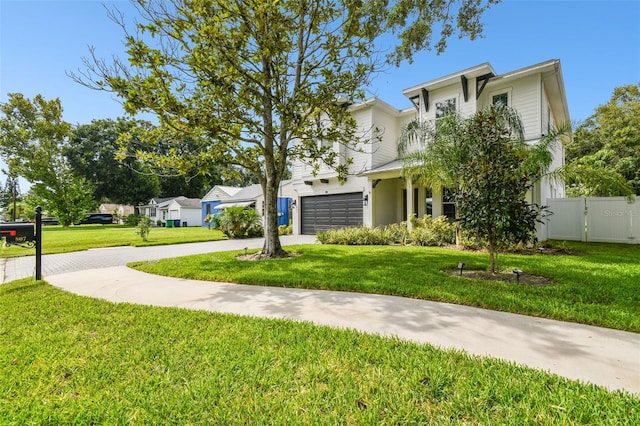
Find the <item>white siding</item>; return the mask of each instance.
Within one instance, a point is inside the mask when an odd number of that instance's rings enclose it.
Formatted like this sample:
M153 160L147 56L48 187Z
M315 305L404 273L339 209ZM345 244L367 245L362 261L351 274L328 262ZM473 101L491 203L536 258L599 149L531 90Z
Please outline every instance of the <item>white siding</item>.
M202 213L200 209L188 208L183 207L180 211L180 216L179 218L181 222L181 226L186 222L189 227L200 226L202 220L201 215Z
M463 115L469 115L468 112L469 105L464 103L461 84L459 83L429 92L429 111L425 112L423 108L420 108L421 120L435 120L436 107L436 103L447 100L452 98L456 98L456 110Z
M224 200L230 196L221 189L216 187L214 188L213 188L211 192L209 192L203 200L204 201Z
M373 112L373 120L375 128L379 131L378 136L382 139L374 147L372 154L372 159L371 166L376 167L392 161L397 158L397 139L401 131L397 126L397 121L395 116L379 108L375 108Z
M541 97L541 83L539 74L522 79L513 82L512 98L512 106L520 115L524 125L525 139L531 139L539 137L541 130L540 125Z
M481 109L491 105L493 95L506 92L509 93L510 106L516 110L520 116L523 122L525 134L525 139L534 139L539 137L541 132L542 88L540 75L536 74L518 79L509 79L505 81L501 79L494 80L490 80L483 92L478 103L478 108Z
M373 127L372 112L372 107L364 107L353 112L353 116L356 121L359 131L356 136L363 142L357 144L353 147L347 147L338 143L334 143L333 149L340 154L338 161L342 164L348 158L352 158L353 162L350 168L350 173L355 174L359 173L371 167L373 147L370 142ZM313 176L313 166L297 160L293 165L292 172L292 179L295 181L303 180L326 179L336 178L337 174L333 168L324 164L320 164L317 175Z
M353 116L357 123L359 131L358 136L363 143L353 147L343 147L343 151L346 158L352 158L353 162L350 168L350 173L356 174L366 170L371 169L373 153L377 148L371 142L375 125L373 121L373 107L364 107L354 112Z

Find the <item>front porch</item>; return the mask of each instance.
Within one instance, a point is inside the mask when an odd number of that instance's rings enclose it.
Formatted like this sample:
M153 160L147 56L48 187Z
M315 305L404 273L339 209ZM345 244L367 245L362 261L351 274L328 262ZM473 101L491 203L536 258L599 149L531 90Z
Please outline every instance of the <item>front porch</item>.
M371 227L384 226L405 221L412 216L420 218L426 215L434 217L445 215L451 219L455 218L455 203L445 193L443 198L443 190L433 190L422 185L416 184L409 179L401 178L402 161L397 160L366 172L360 176L367 176L369 183L369 190ZM409 228L412 223L408 222Z

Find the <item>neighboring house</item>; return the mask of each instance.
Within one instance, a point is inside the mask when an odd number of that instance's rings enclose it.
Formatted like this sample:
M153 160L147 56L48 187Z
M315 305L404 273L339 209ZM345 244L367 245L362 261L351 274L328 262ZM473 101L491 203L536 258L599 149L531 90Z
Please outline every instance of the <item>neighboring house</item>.
M135 213L134 207L129 205L115 204L108 204L104 203L106 204L101 204L98 208L98 213L110 213L115 215L119 218L125 218L130 215Z
M225 200L238 193L243 188L236 187L216 185L202 198L201 205L201 225L204 227L209 227L209 224L204 221L208 214L215 213L214 207L220 204Z
M469 116L491 104L504 103L514 108L522 117L526 142L534 144L554 126L570 121L561 68L559 60L552 60L500 75L486 63L406 89L402 93L412 102L413 106L400 111L376 97L350 106L349 110L358 123L363 138L372 141L352 150L335 143L334 149L339 150L342 158L352 158L351 173L344 186L338 182L336 172L323 165L314 177L312 166L296 161L293 165L293 184L295 208L293 212L293 230L295 234L312 234L329 229L350 226L376 227L404 221L412 215L419 217L426 215L455 217L455 204L445 191L434 191L401 178L403 162L398 156L397 141L404 126L413 119L432 120L450 111L456 111L463 116ZM560 183L542 179L528 196L529 200L543 205L547 198L564 197L564 188ZM560 144L553 154L552 170L564 164L564 146ZM537 234L543 238L547 231L541 228ZM380 129L376 136L374 129Z
M149 217L154 225L160 221L160 223L165 223L165 221L168 217L168 207L171 202L176 199L179 198L185 199L186 197L182 196L180 197L158 198L152 198L147 204L139 206L139 211L141 215L145 215Z
M243 188L234 195L226 199L214 207L214 211L220 211L229 207L239 206L244 207L254 207L263 217L265 208L262 188L260 184L255 184L247 187ZM278 225L289 225L291 218L291 210L294 192L293 191L293 185L291 180L281 181L278 200Z
M166 210L165 223L167 227L192 226L201 226L201 199L180 197L178 197L167 203Z

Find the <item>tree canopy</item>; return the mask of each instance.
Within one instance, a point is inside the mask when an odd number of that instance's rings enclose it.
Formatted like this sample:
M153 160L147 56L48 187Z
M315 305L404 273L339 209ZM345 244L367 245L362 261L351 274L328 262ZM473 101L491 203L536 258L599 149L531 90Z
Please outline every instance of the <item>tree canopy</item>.
M383 53L372 48L376 39L387 32L397 35L399 42L385 60L397 64L419 51L433 49L444 51L448 37L455 33L472 39L482 34L481 15L495 0L447 0L432 2L370 0L366 1L330 0L169 0L136 1L142 19L133 32L128 28L122 15L115 11L110 15L124 28L129 63L118 59L109 63L93 55L86 60L87 70L75 75L76 80L91 87L116 92L123 100L128 113L154 112L161 126L141 135L147 143L191 140L201 143L200 148L180 157L173 155L179 166L188 163L203 168L216 164L239 165L259 180L265 197L265 243L262 253L268 257L283 255L277 232L277 193L288 162L297 159L311 164L326 163L336 170L340 179L346 179L350 163L331 148L335 143L353 147L368 140L371 132L361 133L344 103L360 99L373 74L384 68Z
M78 125L73 132L69 143L64 150L70 165L76 174L83 177L94 185L93 199L103 202L137 205L159 195L160 189L158 178L150 169L134 157L124 157L119 160L115 157L119 151L118 139L121 134L128 133L136 127L152 128L150 123L120 118L116 120L106 119L93 121L89 124Z
M1 105L0 110L4 116L0 120L0 153L4 158L8 166L10 176L22 176L32 184L29 199L41 204L43 208L49 214L57 217L62 224L66 226L84 217L85 212L95 207L92 186L87 180L74 174L64 154L64 150L72 133L72 126L62 120L62 107L59 99L47 100L38 94L32 101L19 93L10 93L8 102Z
M574 132L573 142L566 147L566 161L574 167L584 167L595 166L608 169L621 175L629 186L633 189L633 193L640 195L640 84L616 87L610 100L606 104L598 106L593 114L581 125ZM618 189L596 179L591 181L577 180L567 193L574 196L605 196L628 195Z
M20 217L18 210L18 203L22 201L23 197L20 188L18 180L16 177L9 176L6 181L4 187L0 189L0 212L2 212L5 217L15 220Z

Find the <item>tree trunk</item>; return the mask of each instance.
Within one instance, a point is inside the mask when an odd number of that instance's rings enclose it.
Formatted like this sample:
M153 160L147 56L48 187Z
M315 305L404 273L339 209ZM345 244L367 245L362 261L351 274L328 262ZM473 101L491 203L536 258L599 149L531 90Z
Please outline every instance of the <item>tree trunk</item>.
M495 274L495 261L496 243L494 240L490 240L489 245L490 266L491 272L493 274Z
M276 179L267 179L266 183L263 187L264 198L265 202L264 217L264 235L265 239L260 258L277 258L286 256L287 252L283 250L279 239L278 230L277 202L279 183Z

